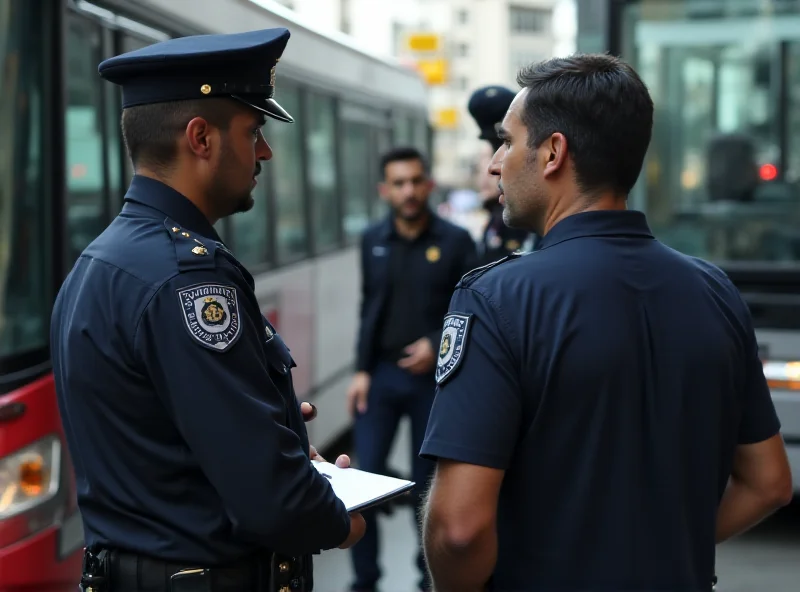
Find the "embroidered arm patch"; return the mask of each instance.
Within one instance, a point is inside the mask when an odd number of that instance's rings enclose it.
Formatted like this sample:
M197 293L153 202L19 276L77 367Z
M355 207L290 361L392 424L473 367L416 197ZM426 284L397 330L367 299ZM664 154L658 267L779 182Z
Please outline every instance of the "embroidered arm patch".
M462 360L466 345L466 341L470 320L472 315L459 313L448 313L444 318L444 326L441 339L435 376L437 384L444 382L458 367Z
M220 352L228 350L239 339L241 332L241 327L237 293L234 287L218 284L197 284L177 291L186 328L193 339L202 345L212 350Z

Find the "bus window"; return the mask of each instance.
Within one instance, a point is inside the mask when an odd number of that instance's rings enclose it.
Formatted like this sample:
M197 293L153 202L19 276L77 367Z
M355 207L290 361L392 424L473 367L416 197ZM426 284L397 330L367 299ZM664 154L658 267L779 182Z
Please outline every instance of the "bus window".
M374 130L374 157L371 161L371 169L373 181L370 188L371 212L371 220L378 220L386 217L389 213L389 209L386 203L380 198L377 187L379 183L383 180L383 171L380 167L380 160L385 153L388 152L392 145L390 128L385 128L381 127Z
M430 154L428 138L428 127L427 122L424 118L412 119L413 133L413 145L425 155L430 161L432 155Z
M735 13L725 12L725 1L706 1L701 8L688 1L626 4L624 22L626 26L623 55L638 69L650 89L656 107L653 137L643 173L631 197L631 206L646 211L655 235L680 251L721 262L742 261L800 261L800 192L782 168L786 133L783 108L783 42L800 37L800 8L788 9L788 14L776 14L758 0L738 3Z
M412 132L409 119L405 116L399 113L394 115L393 122L393 147L406 146L411 145L413 140L412 136Z
M271 173L268 162L262 164L262 172L257 179L257 184L252 193L253 200L253 207L247 212L236 214L230 218L233 249L238 260L250 268L262 267L270 262L268 231L268 216L269 210L268 195L266 190L268 178Z
M67 41L67 71L66 75L68 98L66 114L66 232L68 264L72 264L82 251L106 227L105 184L102 110L103 92L102 80L97 75L97 64L102 61L102 31L99 25L75 15L70 15L68 22Z
M307 168L310 182L314 235L314 244L318 252L324 252L335 246L339 240L339 226L337 173L336 158L336 116L335 103L332 98L310 93L308 97L306 146L309 159Z
M273 183L275 198L275 218L273 226L276 236L276 252L278 263L282 264L297 260L308 254L308 238L306 228L306 200L303 173L303 148L302 127L299 123L289 124L269 119L264 129L265 136L273 151L273 159L264 164L261 182L265 182L267 178ZM294 117L300 118L300 94L297 89L284 86L276 93L276 100Z
M796 185L800 183L800 41L789 43L788 92L789 99L788 112L788 156L785 174L787 182Z
M368 210L371 197L374 193L370 185L371 173L366 164L370 162L369 144L370 132L369 125L346 121L343 124L343 143L344 203L344 230L348 243L355 242L369 222Z
M124 151L122 161L124 164L124 188L126 189L130 183L134 173L131 161L122 143L122 138L120 129L121 109L121 99L118 86L108 83L115 95L115 100L107 103L109 106L110 117L114 121L114 125L108 128L115 133L119 133L119 143ZM150 41L146 41L130 35L121 33L120 38L121 48L120 53L124 53L145 47L153 43ZM109 144L118 144L113 141Z
M3 90L3 99L0 103L0 227L0 374L15 370L10 361L15 356L47 347L52 288L49 256L51 245L51 234L47 222L51 204L45 189L45 180L50 174L43 163L47 147L43 87L52 74L45 69L44 57L49 51L50 39L44 30L45 19L40 16L45 10L42 0L10 0L0 12L0 53L4 66L0 70L0 86Z

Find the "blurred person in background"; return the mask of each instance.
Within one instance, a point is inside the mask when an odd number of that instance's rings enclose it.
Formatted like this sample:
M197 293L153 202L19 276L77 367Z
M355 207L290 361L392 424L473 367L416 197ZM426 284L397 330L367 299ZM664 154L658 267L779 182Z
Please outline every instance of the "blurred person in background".
M486 141L491 148L491 153L482 153L479 158L477 177L478 192L489 215L482 239L479 243L480 265L484 265L498 260L520 249L528 250L536 247L536 235L522 229L509 228L503 221L503 208L499 201L500 191L496 178L491 175L488 170L493 154L504 144L497 134L496 127L502 120L515 96L511 90L501 86L488 86L477 89L472 95L468 103L468 110L480 129L479 138Z
M401 418L408 417L411 423L412 480L417 484L411 495L418 521L422 493L427 486L433 467L433 462L418 457L435 393L434 374L442 332L442 322L455 286L462 276L476 266L475 244L467 231L439 217L429 208L429 198L434 185L429 176L428 166L422 154L414 148L400 147L389 152L380 159L383 181L379 186L380 194L392 209L389 216L366 230L362 238L362 297L357 355L357 370L347 394L348 410L354 418L355 452L359 468L366 471L387 474L386 462ZM351 552L356 579L351 590L374 591L382 574L378 564L379 542L375 510L364 511L367 534ZM421 590L429 590L429 582L421 546L417 555Z
M473 240L476 242L481 241L486 222L485 213L483 209L481 200L477 192L473 189L457 189L452 191L448 195L447 202L449 206L443 217L454 223L468 230Z

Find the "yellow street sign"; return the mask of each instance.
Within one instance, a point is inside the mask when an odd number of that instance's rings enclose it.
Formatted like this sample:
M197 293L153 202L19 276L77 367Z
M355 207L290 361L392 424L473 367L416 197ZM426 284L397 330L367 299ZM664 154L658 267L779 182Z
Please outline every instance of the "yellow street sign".
M447 83L448 65L447 59L439 58L433 59L422 59L417 61L417 68L424 79L429 85L441 85Z
M406 40L407 49L413 52L425 52L427 53L440 51L441 45L441 37L437 34L420 32L422 33L411 33L407 35Z
M436 111L434 115L434 119L433 123L435 128L442 129L455 129L458 125L459 113L457 108L444 108Z

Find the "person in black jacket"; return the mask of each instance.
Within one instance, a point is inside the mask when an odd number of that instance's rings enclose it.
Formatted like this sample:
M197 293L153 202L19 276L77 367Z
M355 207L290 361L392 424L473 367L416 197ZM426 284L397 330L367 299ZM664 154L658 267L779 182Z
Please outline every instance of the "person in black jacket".
M433 465L418 456L435 392L434 370L439 353L443 320L455 286L461 277L476 265L475 244L467 231L437 216L427 204L433 186L424 157L415 148L397 148L382 157L381 165L384 178L378 189L391 208L391 214L364 232L361 245L362 285L361 319L357 352L357 371L348 392L348 409L354 417L355 452L361 469L383 474L399 421L404 416L410 417L412 432L412 478L417 484L412 496L415 508L419 509L422 492L429 481ZM378 563L378 534L374 512L366 511L367 534L351 551L356 579L352 590L374 590L381 575ZM427 574L420 546L417 563L422 575L419 588L427 589Z
M495 179L488 173L487 166L483 166L478 172L479 176L487 178L487 183L481 183L484 187L481 192L484 208L490 213L480 246L480 265L492 263L520 249L527 250L534 248L537 240L536 235L524 230L510 228L503 222L503 207L498 200L500 192ZM515 96L514 92L502 86L488 86L477 89L471 96L468 105L468 110L480 129L479 138L487 141L495 153L504 143L497 135L496 127L502 120Z

